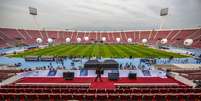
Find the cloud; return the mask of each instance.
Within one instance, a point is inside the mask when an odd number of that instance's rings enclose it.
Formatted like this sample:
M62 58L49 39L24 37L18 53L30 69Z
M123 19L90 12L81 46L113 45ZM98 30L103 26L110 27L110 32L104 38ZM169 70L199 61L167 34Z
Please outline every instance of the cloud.
M161 22L161 18L159 15L161 8L169 7L169 16L162 18L166 20L163 28L185 28L201 26L201 19L200 21L201 15L200 11L201 9L201 0L184 0L186 1L180 0L0 0L0 27L33 28L40 28L35 25L34 21L32 16L28 14L28 7L31 6L38 8L38 16L36 16L36 20L37 20L41 27L49 29L66 29L89 30L116 30L121 29L119 30L126 29L150 29L157 28Z

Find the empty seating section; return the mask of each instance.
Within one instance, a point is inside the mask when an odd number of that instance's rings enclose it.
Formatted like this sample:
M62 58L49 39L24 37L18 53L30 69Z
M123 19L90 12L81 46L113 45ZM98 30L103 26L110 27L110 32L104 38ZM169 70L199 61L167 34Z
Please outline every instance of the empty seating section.
M100 41L101 39L101 33L99 32L97 32L97 39L96 40Z
M125 33L126 32L124 32L119 33L121 34L122 41L123 43L127 43L127 39L128 39Z
M1 86L0 91L0 100L3 101L36 101L34 100L41 101L53 101L74 100L88 100L86 101L93 100L101 100L99 101L108 100L112 101L117 100L121 100L128 101L126 100L139 101L200 101L201 95L201 89L195 88L143 88L125 88L105 89L94 89L82 86L78 87L73 87L62 85L64 86L54 85L4 85L6 86Z
M84 42L84 34L86 33L81 32L77 32L77 36L76 39L79 38L81 38L82 42ZM77 40L76 41L77 43Z
M156 44L157 40L156 38L155 40L156 34L157 36L158 31L151 31L150 34L150 36L148 40L149 40L149 43L154 44Z
M189 36L195 31L197 30L182 30L177 34L176 35L173 40L173 43L171 44L182 45L183 45L183 40L184 40Z
M29 34L25 31L27 30L20 29L16 31L18 31L19 34L20 32L21 36L22 34L27 44L31 44L35 42L36 41L32 38L31 34Z
M141 41L140 38L140 32L134 32L134 42L140 42Z
M4 96L0 96L2 100L0 101L9 101L6 99L10 99L10 101L61 101L74 100L89 101L93 101L95 100L93 99L98 99L94 101L120 101L120 100L127 101L129 100L134 101L200 101L200 95L196 94L192 95L180 94L177 95L173 94L164 95L166 94L148 94L144 95L138 94L52 94L44 93L40 94L36 93L28 94L16 94L10 93L8 94L1 94ZM36 94L38 95L35 95Z
M165 38L168 40L168 44L173 45L179 46L183 46L183 41L188 38L195 40L192 46L197 48L201 47L201 29L196 29L168 30L163 30L159 31L155 30L145 31L134 31L108 32L96 31L88 32L84 32L78 31L80 32L74 31L54 31L34 30L16 29L0 28L0 45L1 47L5 47L9 44L14 44L17 40L21 40L23 43L28 44L34 44L36 39L36 38L40 38L43 40L43 44L47 44L47 39L50 38L54 39L55 44L56 43L65 43L65 40L67 37L70 38L72 43L78 43L77 38L81 38L81 42L88 42L101 41L104 36L106 38L105 42L108 43L117 43L117 38L120 38L120 42L122 43L126 43L128 42L128 38L131 38L133 42L140 43L141 43L142 39L147 39L149 44L155 44L161 40L161 39ZM84 40L84 37L88 37L89 39L88 41Z
M150 31L143 31L141 32L140 33L140 40L145 39L149 39L149 37Z
M160 40L164 38L167 38L168 34L172 31L162 31L158 32L158 34L156 38L156 40Z
M9 78L10 77L14 76L16 72L17 73L22 72L19 70L0 70L0 82L3 80L5 80Z
M78 39L77 34L77 32L67 32L69 33L71 37L72 43L76 43L77 41L77 37Z
M4 80L16 74L10 73L0 73L0 83L3 79Z

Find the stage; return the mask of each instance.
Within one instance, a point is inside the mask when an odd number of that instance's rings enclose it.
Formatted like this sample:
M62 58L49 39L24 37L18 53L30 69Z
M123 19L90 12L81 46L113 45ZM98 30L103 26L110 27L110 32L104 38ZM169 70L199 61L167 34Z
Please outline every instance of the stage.
M74 85L84 86L88 86L91 88L101 88L99 89L106 88L115 88L115 87L120 85L124 86L128 85L129 86L150 86L148 85L157 86L186 86L180 82L175 80L176 79L171 78L167 78L151 77L137 77L137 79L129 79L126 77L120 77L119 80L115 81L112 81L105 77L102 78L103 81L101 83L100 81L94 82L95 78L93 77L77 77L72 80L65 80L61 77L26 77L16 81L16 83L14 84L21 85L27 85L25 84L32 85L71 85L76 86Z
M95 70L88 70L83 69L79 70L58 70L54 72L57 72L52 74L54 75L50 75L50 71L48 70L38 70L26 72L20 73L18 73L19 76L28 77L63 77L63 72L74 72L76 78L77 77L96 77L96 73ZM119 72L119 77L128 77L128 75L131 71L131 73L136 73L137 75L135 76L140 77L155 77L166 78L166 72L159 70L146 70L145 69L146 73L142 70L136 69L138 70L117 70L119 71L115 70L104 70L104 75L103 73L102 77L108 77L108 73L117 72Z
M141 70L119 70L119 79L115 81L112 81L108 79L108 73L112 72L112 70L105 70L103 75L102 76L102 80L104 81L100 82L101 81L94 82L96 76L95 71L96 70L87 70L87 73L81 73L84 71L80 70L70 70L70 71L75 73L75 76L73 80L65 80L63 77L63 72L69 72L69 70L57 70L56 73L53 73L54 75L49 76L50 72L49 70L36 70L38 71L34 71L19 73L18 76L21 76L21 79L17 80L15 83L15 84L20 85L27 85L25 84L32 85L71 85L76 86L74 85L81 86L87 86L91 88L96 88L101 89L103 88L112 89L119 86L150 86L148 85L155 86L185 86L184 84L172 78L167 77L165 72L157 70L149 70L150 74L150 76L144 76L144 75ZM130 72L138 74L135 76L137 76L136 79L130 79L129 80L128 75Z

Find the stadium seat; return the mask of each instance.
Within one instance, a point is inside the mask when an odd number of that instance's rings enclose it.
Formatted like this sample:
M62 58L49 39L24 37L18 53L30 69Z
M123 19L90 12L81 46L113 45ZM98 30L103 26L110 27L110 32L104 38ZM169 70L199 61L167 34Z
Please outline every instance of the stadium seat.
M25 95L25 101L34 101L38 99L38 96L36 95Z
M61 89L52 89L52 92L55 93L61 93ZM62 93L63 93L63 92L62 91Z
M81 93L86 93L87 91L87 89L79 88L76 90L76 92Z
M129 95L122 95L121 93L120 98L120 100L123 101L130 101L131 100L131 96ZM128 94L127 92L126 94Z
M142 101L152 101L153 97L152 95L143 95L142 97Z
M172 101L179 101L178 95L174 96L176 95L168 95L167 98L167 100Z
M96 93L107 93L106 89L98 89Z
M65 95L61 95L61 99L64 100L73 100L74 98L75 97L71 94L63 94Z
M151 89L143 89L142 88L141 93L150 93Z
M76 100L80 100L84 99L84 96L80 94L79 95L75 94L74 96L73 94L73 99Z
M120 100L120 96L115 94L109 94L108 96L108 100L109 99L112 101Z
M39 93L38 97L39 101L49 101L50 99L49 95L48 94L46 95L40 95Z
M61 101L62 100L61 95L50 95L51 99L54 99L54 101Z
M94 94L86 94L86 97L85 95L84 100L89 101L94 101L95 97L96 98Z
M141 93L142 90L138 89L132 89L132 93L137 93L135 94Z
M24 101L25 97L24 95L15 95L15 100L18 101Z
M3 101L6 99L5 96L0 94L0 100Z
M96 94L96 98L94 98L98 101L106 101L108 99L108 95L106 94Z
M72 89L60 89L60 92L63 93L74 93L70 90ZM57 91L58 91L58 90L57 89Z
M166 96L162 95L155 95L155 100L158 101L166 101Z
M120 93L118 94L124 93L124 89L118 89L116 90L117 92L115 93Z
M131 95L131 101L141 101L141 95Z
M159 93L159 90L153 89L152 89L150 93Z
M46 88L45 90L44 88L42 92L45 93L52 93L52 90L50 88Z
M96 89L89 89L88 88L87 93L96 93Z

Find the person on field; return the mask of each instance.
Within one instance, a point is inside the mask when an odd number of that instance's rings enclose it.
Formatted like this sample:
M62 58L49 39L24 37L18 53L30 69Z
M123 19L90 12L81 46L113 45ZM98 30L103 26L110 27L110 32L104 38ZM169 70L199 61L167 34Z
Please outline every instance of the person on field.
M96 72L97 76L96 75L95 82L99 79L102 83L101 73L103 72L102 68L96 68Z

